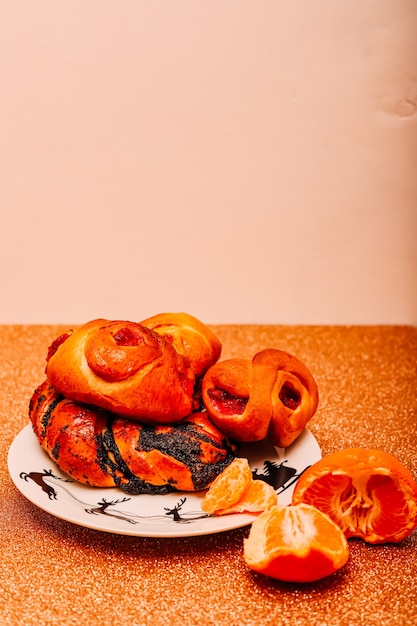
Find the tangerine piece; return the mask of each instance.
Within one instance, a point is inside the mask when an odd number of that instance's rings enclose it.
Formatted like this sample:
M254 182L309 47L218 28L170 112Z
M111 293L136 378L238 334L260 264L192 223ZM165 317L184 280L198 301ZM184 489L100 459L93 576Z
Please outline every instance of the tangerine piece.
M345 565L349 557L349 550L347 540L340 528L329 517L311 505L301 504L293 506L284 506L276 505L259 515L252 523L248 538L244 540L244 560L250 569L276 579L289 582L312 582L332 574Z
M216 515L222 515L234 513L260 513L268 509L277 504L278 500L276 492L272 486L261 480L255 479L251 481L241 497L236 503L226 508L214 511Z
M252 472L247 459L238 457L233 460L215 479L201 502L201 507L203 511L211 515L218 511L231 506L238 502L246 490L252 480Z
M305 470L297 482L293 493L292 504L307 503L313 505L328 515L340 526L346 537L358 537L369 543L375 544L400 541L407 537L417 526L417 485L408 469L395 457L385 451L363 448L348 448L328 455Z

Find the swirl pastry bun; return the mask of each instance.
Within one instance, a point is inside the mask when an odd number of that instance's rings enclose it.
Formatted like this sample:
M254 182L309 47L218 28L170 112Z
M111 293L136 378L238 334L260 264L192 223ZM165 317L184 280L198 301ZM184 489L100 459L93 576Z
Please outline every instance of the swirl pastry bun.
M155 425L143 424L93 407L80 404L64 397L46 379L34 392L30 401L29 414L34 432L41 446L62 471L81 483L97 487L118 487L130 494L162 494L174 491L195 491L206 489L235 457L234 451L227 439L212 422L206 413L192 413L179 423L168 425Z
M254 356L252 360L235 358L218 362L207 371L202 381L202 398L204 406L214 423L229 437L237 441L247 442L256 441L269 437L274 445L280 447L288 447L300 434L317 409L318 401L318 390L316 382L307 367L294 356L277 349L265 349Z
M186 357L177 352L171 342L152 330L134 322L99 319L88 322L71 333L59 337L50 348L47 361L46 376L55 389L69 399L91 405L144 422L155 423L171 423L186 417L192 411L195 376Z
M197 378L201 377L220 357L222 348L222 344L215 334L204 324L196 318L186 313L161 313L139 322L144 326L154 331L170 340L177 351L187 357L194 372Z

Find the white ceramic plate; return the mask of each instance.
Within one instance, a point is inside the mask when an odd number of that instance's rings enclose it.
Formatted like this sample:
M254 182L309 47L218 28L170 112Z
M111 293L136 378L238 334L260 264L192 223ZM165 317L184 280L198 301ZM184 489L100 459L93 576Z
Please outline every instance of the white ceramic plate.
M234 514L216 517L210 517L201 510L200 503L204 493L177 492L164 495L127 495L118 488L97 488L85 486L75 482L59 470L39 444L29 424L17 435L10 448L8 456L8 469L15 486L30 502L54 516L81 526L112 533L146 537L185 537L209 534L236 529L250 524L254 519L254 514ZM277 490L279 503L285 505L290 504L293 490L297 479L306 468L321 458L321 451L313 435L306 429L288 449L274 448L268 441L246 444L239 450L239 456L246 456L256 477L265 479Z

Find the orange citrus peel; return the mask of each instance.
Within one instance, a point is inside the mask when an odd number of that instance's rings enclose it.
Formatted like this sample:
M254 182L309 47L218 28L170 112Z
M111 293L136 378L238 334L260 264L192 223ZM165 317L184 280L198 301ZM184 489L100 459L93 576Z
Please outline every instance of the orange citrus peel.
M349 448L338 451L323 458L308 468L300 477L295 487L291 504L309 503L330 516L341 528L346 537L358 537L369 543L375 544L401 541L411 534L417 526L417 485L408 469L395 457L385 451L363 448Z

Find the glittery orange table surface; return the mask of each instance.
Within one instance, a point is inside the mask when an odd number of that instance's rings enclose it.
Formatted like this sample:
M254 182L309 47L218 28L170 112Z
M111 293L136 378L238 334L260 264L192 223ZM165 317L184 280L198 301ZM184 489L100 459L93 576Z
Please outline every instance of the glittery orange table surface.
M102 626L125 624L142 626L227 624L231 626L258 625L400 626L417 623L417 532L398 545L370 546L359 540L349 540L350 556L348 563L335 574L316 583L294 585L266 578L249 570L243 560L243 541L249 531L248 527L201 537L160 539L116 535L74 525L41 510L27 500L12 483L7 468L7 454L13 439L28 422L28 403L34 388L43 381L46 348L63 328L56 326L0 326L0 473L1 487L0 510L1 547L0 570L0 623L13 626L98 624ZM238 356L247 357L266 347L282 348L301 358L313 372L320 390L320 405L309 425L324 455L346 446L378 447L396 455L417 478L417 328L400 326L239 326L213 326L223 345L223 358Z

